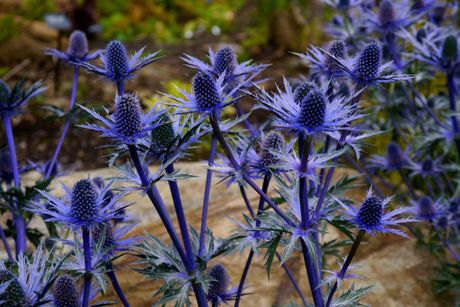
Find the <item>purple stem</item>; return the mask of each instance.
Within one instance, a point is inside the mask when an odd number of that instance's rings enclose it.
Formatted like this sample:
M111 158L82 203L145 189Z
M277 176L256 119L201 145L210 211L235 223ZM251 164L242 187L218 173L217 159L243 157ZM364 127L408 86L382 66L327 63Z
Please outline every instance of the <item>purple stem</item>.
M160 217L173 243L188 273L190 274L194 273L193 271L194 263L190 263L188 258L182 247L178 236L173 225L168 212L155 185L151 185L147 176L145 173L135 145L128 145L128 148L135 167L144 188L147 188L147 194ZM200 286L193 284L194 289L197 302L200 307L207 306L206 296L203 290Z
M60 137L56 148L52 157L51 161L47 167L46 171L45 178L49 178L51 176L54 167L56 163L65 138L72 121L68 116L64 125L63 130ZM76 99L76 95L78 83L79 73L79 67L75 66L74 68L72 89L70 100L68 112L72 111L74 107Z
M438 229L435 224L432 223L432 226L438 238L443 244L446 248L456 260L459 264L460 262L460 255L456 252L448 241L442 237Z
M299 287L292 274L286 264L283 263L282 266L285 271L298 294L304 304L305 307L309 306L306 304L306 300L302 293L302 292ZM244 187L240 186L241 193L243 197L245 204L249 211L252 218L256 217L252 209L249 201L246 194ZM278 252L276 252L276 256L281 263L281 258Z
M203 204L201 220L201 225L199 241L199 251L198 253L200 257L203 257L206 251L205 246L205 239L207 227L207 222L209 202L211 188L212 176L212 170L208 168L206 178L205 188L203 200ZM208 166L211 166L214 162L216 154L217 140L213 134L211 141L211 147L208 159Z
M360 244L365 235L366 234L364 230L360 230L348 255L338 275L338 279L343 279L350 264L359 247ZM331 290L327 300L326 307L328 307L331 305L333 296L336 291L338 287L338 285L337 280Z
M449 102L450 110L455 113L456 111L455 90L455 84L454 77L453 73L449 73L448 75L447 73L448 88L449 94ZM460 131L459 126L456 115L454 113L451 117L454 141L456 145L458 155L460 156Z
M4 116L3 119L7 141L9 150L11 167L13 172L14 184L17 189L21 188L20 187L20 181L18 164L17 160L15 143L11 120L9 116ZM25 222L20 212L20 208L18 206L13 214L13 218L16 230L16 256L18 257L21 252L24 253L26 249L26 228Z
M11 262L13 259L13 258L10 247L5 234L1 226L0 227L0 236L6 251L8 256L8 258Z
M243 120L243 123L245 127L250 133L253 138L258 137L259 135L258 131L255 129L253 125L249 122L248 118L247 118ZM240 117L244 115L244 114L239 103L239 101L235 101L234 106L237 112L237 115Z
M124 307L128 307L130 306L120 286L115 273L113 270L112 264L108 264L107 267L108 271L109 270L107 274L109 278L110 279L115 291L116 292Z
M173 200L174 205L179 225L186 254L189 262L191 266L191 270L195 270L196 266L188 228L186 219L181 199L180 194L179 188L177 182L173 180L169 180L168 182ZM173 162L166 167L166 174L172 174L175 172Z
M325 168L321 168L319 176L318 185L315 194L317 196L320 194L325 172ZM327 154L330 146L331 140L330 136L328 136L326 137L325 146L323 152L323 154Z
M229 160L232 165L235 169L240 170L241 167L234 157L229 145L228 144L222 134L218 122L217 117L218 116L214 113L210 115L210 121L215 135L221 145ZM295 224L279 209L277 205L273 203L269 196L261 190L253 180L246 174L242 172L242 177L270 206L285 222L291 226L295 226Z
M120 80L116 82L117 88L117 95L120 96L124 95L125 92L124 81Z
M306 271L309 281L310 288L315 305L320 307L324 305L321 288L319 285L319 273L317 265L315 264L303 239L301 241L302 251L305 263ZM303 231L306 231L310 225L307 180L305 176L299 178L299 197L301 216L301 227ZM310 147L311 139L302 135L299 135L299 154L301 159L300 172L302 173L306 173L308 166L308 162L310 151Z
M83 302L82 307L88 307L91 287L92 273L91 274L92 269L91 260L91 249L90 236L88 227L84 226L82 228L83 247L84 251L84 256L85 270L84 279L83 298Z
M238 307L240 302L240 300L242 293L244 285L252 260L254 255L254 252L251 248L250 254L249 252L248 258L245 265L240 281L237 292L237 294L235 302L234 307Z
M236 306L238 306L242 295L242 292L248 271L251 265L251 264L254 254L253 250L251 248L251 250L246 263L245 268L241 277L236 298L235 305ZM259 202L256 219L256 228L260 227L261 222L259 218L263 211L264 204L264 200L261 196ZM270 173L269 173L264 176L262 190L265 193L267 193L271 177ZM255 234L256 239L259 233L257 230ZM243 190L244 192L244 190L245 189L240 186Z
M255 214L252 208L246 193L244 186L240 184L239 186L240 190L242 196L247 209L252 217L254 218L255 216Z
M299 295L302 301L304 307L307 307L308 305L306 300L294 277L290 271L288 267L285 263L280 264L285 271L287 275L290 280L296 291ZM279 254L277 252L276 255L279 261L281 262L281 258Z

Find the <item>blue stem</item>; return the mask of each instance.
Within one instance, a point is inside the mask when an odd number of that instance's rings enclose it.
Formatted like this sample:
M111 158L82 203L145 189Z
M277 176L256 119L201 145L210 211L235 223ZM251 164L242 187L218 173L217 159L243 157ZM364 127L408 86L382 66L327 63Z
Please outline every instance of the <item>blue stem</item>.
M11 262L13 260L13 256L12 255L10 246L5 234L1 226L0 229L0 236L6 251L8 256L8 258Z
M250 133L253 138L254 136L254 138L259 136L259 133L249 121L247 117L246 119L243 120L243 123L245 127ZM236 107L237 115L240 117L244 115L238 100L234 104L235 109Z
M124 307L128 307L130 306L120 286L116 277L116 275L111 264L108 264L107 266L108 272L107 274L109 278L110 279L115 291L116 292Z
M449 102L450 110L454 113L456 112L455 89L455 84L454 77L453 73L449 73L447 76L449 95ZM460 156L460 131L459 126L456 115L454 114L451 117L454 141L456 145L458 155Z
M237 292L237 294L235 302L234 307L238 307L239 306L242 293L244 286L245 281L251 264L254 254L254 252L251 248L250 254L249 252L248 258L245 265L240 281Z
M301 239L302 252L304 257L305 265L311 291L315 305L316 306L322 307L324 304L322 297L321 288L319 285L319 274L318 267L313 260L307 247L303 239ZM305 176L299 178L299 197L301 217L301 227L303 231L306 231L310 225L307 180ZM299 135L299 150L303 150L299 153L301 159L300 172L306 173L308 166L308 162L310 150L310 145L311 139L302 135ZM316 256L321 257L321 254Z
M141 180L143 188L147 188L147 194L160 217L170 237L172 242L176 249L186 269L189 274L194 274L194 264L189 262L189 259L181 246L179 238L176 232L169 215L158 191L155 185L151 185L147 176L144 171L143 167L136 148L134 145L128 145L129 152L137 172ZM196 298L199 306L207 306L206 296L203 290L199 285L193 284Z
M19 174L19 169L17 159L16 150L13 131L11 123L11 120L9 116L4 116L3 119L10 157L10 162L13 173L14 184L15 188L19 189L21 184ZM21 252L24 253L26 249L26 225L24 219L21 214L20 209L17 205L13 213L12 211L16 232L16 257L18 257Z
M242 290L244 289L244 285L246 278L248 272L251 265L254 254L253 250L251 250L246 263L245 268L241 277L236 298L235 305L236 306L238 306L242 295ZM260 219L258 219L263 212L264 203L264 199L261 197L259 201L259 202L256 219L256 228L260 227L261 222ZM263 183L262 192L267 193L271 177L270 173L269 173L264 176ZM257 238L259 232L257 230L255 233L255 237Z
M85 268L84 281L83 298L83 302L82 307L88 307L89 303L92 276L91 253L91 249L90 236L88 227L84 226L82 228L83 247L84 251L84 258Z
M195 261L188 228L186 219L184 211L177 182L173 180L169 180L168 183L171 193L179 225L186 254L192 270L194 270L196 266L195 265ZM166 174L172 174L175 172L173 162L166 167Z
M365 231L364 230L360 230L348 255L338 275L338 279L343 279L352 260L358 249L361 242L365 235ZM336 291L338 287L338 284L336 280L330 292L327 300L326 307L328 307L331 305L333 296Z
M205 239L207 227L207 222L209 202L211 188L212 176L212 170L208 168L206 178L205 188L203 200L203 206L201 220L201 225L199 241L199 257L203 257L206 250L205 247ZM208 160L208 166L211 166L214 162L216 154L217 140L213 134L211 141L211 147Z
M232 152L228 144L223 136L218 123L217 115L214 113L210 115L210 121L215 135L222 147L227 157L232 165L236 170L240 170L241 167L234 157ZM295 224L280 210L276 204L274 204L270 197L260 189L257 185L248 175L243 172L242 175L243 179L266 201L269 205L287 224L291 226L295 226Z
M125 91L124 85L124 81L120 80L116 82L117 88L117 95L120 96L124 95Z
M56 163L65 138L72 121L68 116L65 123L56 148L53 155L51 160L47 167L46 171L45 178L49 178L53 171L54 167ZM73 81L71 95L69 105L69 112L71 112L75 105L79 74L79 66L74 66Z
M304 304L305 307L309 306L308 305L304 296L293 276L289 269L285 263L281 264L281 265L285 271L294 287L298 294ZM245 190L243 186L240 186L240 190L247 208L252 218L255 218L255 215L252 209L249 201L246 194ZM278 252L276 252L276 256L281 263L281 258Z

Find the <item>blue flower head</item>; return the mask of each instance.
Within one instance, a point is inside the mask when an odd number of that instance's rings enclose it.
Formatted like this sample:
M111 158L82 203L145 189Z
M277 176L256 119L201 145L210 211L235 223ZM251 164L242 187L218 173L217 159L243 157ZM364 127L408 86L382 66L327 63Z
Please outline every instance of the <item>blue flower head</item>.
M53 292L54 300L54 307L80 307L80 298L76 284L74 280L71 276L65 275L60 275L56 280L54 284L54 294Z
M235 298L237 293L236 289L229 289L230 278L224 266L220 264L216 264L211 267L208 271L208 275L212 280L209 286L207 296L209 301L215 306L225 303Z
M243 88L249 87L253 85L249 82L251 80L267 67L267 65L256 65L249 61L238 63L237 58L234 51L229 45L219 50L215 53L212 49L209 49L208 57L210 61L210 65L196 58L186 54L182 59L185 61L187 66L200 71L210 74L214 79L218 79L222 75L224 75L223 86L227 92L232 90L236 86Z
M74 228L85 227L92 227L112 219L119 217L119 212L118 203L123 194L117 194L108 202L106 202L106 195L112 184L107 185L102 189L98 189L94 183L89 179L80 179L74 186L72 190L62 184L65 194L64 198L60 199L44 191L39 191L46 201L45 207L39 202L33 202L28 210L45 217L45 221L53 221L65 224Z
M19 307L24 306L25 302L25 294L23 289L19 281L14 274L7 270L0 270L0 305L5 306L15 307Z
M104 52L101 53L100 57L103 65L102 67L93 65L82 61L74 62L89 72L99 75L113 82L124 82L134 77L134 73L144 67L159 59L158 55L159 51L149 54L145 57L141 57L145 47L136 52L133 56L129 57L125 46L120 41L110 41L108 44Z
M336 199L343 208L345 213L350 221L355 224L358 228L371 234L382 233L391 233L407 237L407 235L402 231L394 227L400 226L401 223L413 222L415 220L408 218L402 218L398 216L409 211L407 208L401 208L390 211L386 211L386 208L392 197L388 197L383 200L374 196L370 188L364 201L363 201L358 209L352 206L346 205L339 200Z
M261 146L259 154L260 159L260 163L265 167L276 165L280 163L280 158L273 152L282 152L285 148L285 143L284 139L282 135L276 132L271 132L262 138Z
M234 87L230 91L226 91L224 83L225 76L223 73L216 81L209 73L200 71L193 77L193 94L182 90L178 88L178 90L183 97L178 97L166 94L163 94L176 102L171 105L177 108L177 113L180 114L192 113L209 114L215 111L219 111L228 105L236 101L239 97L234 96L241 89L242 83Z
M55 49L46 49L45 54L55 57L67 63L71 64L76 65L75 62L81 61L86 62L96 59L100 54L100 50L90 53L88 49L88 42L86 36L83 32L77 30L73 32L70 36L67 49L65 52Z
M115 100L115 112L111 115L104 117L94 111L83 106L79 106L102 123L105 126L100 126L93 124L89 124L81 125L81 127L96 131L101 133L103 137L111 138L120 143L125 144L135 144L147 136L149 131L159 126L157 122L158 118L165 112L165 110L157 112L153 107L147 114L143 113L141 108L140 101L137 95L126 91L122 96L116 95Z
M352 59L342 59L335 57L328 52L323 51L330 59L335 68L340 71L335 74L348 77L361 88L369 86L375 86L381 83L389 83L399 81L407 80L411 78L409 75L401 74L386 74L385 71L393 64L390 62L382 64L382 48L377 42L373 41L366 45L356 58Z
M422 11L411 10L411 6L406 4L395 5L392 0L381 0L377 13L371 10L364 12L364 24L371 31L384 34L393 33L402 28L409 26L417 21L421 16Z
M460 66L460 62L458 46L458 33L446 35L439 28L431 26L427 26L422 28L426 33L426 34L422 41L418 35L418 31L414 29L410 32L406 30L399 32L399 36L403 39L407 41L413 46L413 51L407 55L414 59L425 63L435 69L446 73L446 74L457 71Z
M210 129L203 129L202 121L194 119L192 115L173 115L173 117L167 113L163 113L158 119L156 128L152 129L150 133L150 141L148 151L148 155L155 160L162 161L168 160L173 158L177 159L186 155L186 150L194 143L198 142L201 136L207 133Z
M338 66L336 62L345 59L346 55L346 43L342 40L338 40L331 42L326 53L323 49L313 46L310 47L307 53L293 53L297 55L309 65L314 73L324 76L329 79L332 76L340 75L340 66Z
M352 104L349 102L355 99L355 95L348 97L336 97L330 102L326 95L326 89L321 89L315 88L310 90L306 96L298 103L297 97L302 97L303 95L295 95L288 81L284 79L285 92L278 88L278 93L270 94L262 90L257 99L264 108L272 112L275 118L274 125L279 128L286 129L296 132L301 132L307 135L318 136L325 134L335 138L337 135L333 133L339 130L346 129L347 124L358 118L363 116L357 113L357 104Z
M294 98L293 96L294 102L296 102L299 106L301 103L310 92L311 91L316 88L315 84L309 81L304 81L295 87L294 94Z
M28 101L32 98L37 96L46 90L47 88L42 86L40 81L32 84L27 90L24 85L24 81L18 81L11 90L4 81L0 80L0 118L11 117L21 113L22 109Z
M419 200L415 201L411 201L412 207L410 212L418 219L424 221L432 222L441 215L441 206L439 201L433 201L431 197L427 196L422 196Z

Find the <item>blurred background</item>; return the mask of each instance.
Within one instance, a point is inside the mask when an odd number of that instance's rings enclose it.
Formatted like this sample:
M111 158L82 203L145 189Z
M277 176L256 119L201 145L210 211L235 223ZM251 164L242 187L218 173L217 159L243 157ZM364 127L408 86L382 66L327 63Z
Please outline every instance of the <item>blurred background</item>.
M66 110L71 88L71 69L43 53L44 48L66 49L69 34L76 29L86 32L90 40L90 50L102 49L109 40L117 39L123 41L131 52L145 46L148 51L162 50L163 59L144 69L128 84L127 89L138 93L147 108L161 97L156 91L172 91L172 84L188 87L193 71L185 67L179 57L185 53L205 59L208 48L216 49L230 44L238 54L240 61L250 59L260 63L273 64L261 75L279 81L282 76L297 77L306 69L297 57L293 56L289 51L303 51L310 44L320 44L325 38L322 32L322 24L329 19L327 8L316 0L233 0L227 1L181 0L0 0L0 78L10 84L19 79L31 81L43 80L49 91L31 103L27 115L16 118L14 123L19 147L19 159L46 160L55 146L62 122L54 116L50 116L48 104ZM103 145L105 141L89 131L81 129L72 129L59 159L63 165L75 169L90 169L105 166L105 159L97 147ZM76 102L96 106L110 105L116 89L104 81L93 82L95 77L82 72L80 79ZM206 151L205 147L196 151L192 158L199 159ZM251 108L252 102L246 101L242 106L247 110ZM266 86L273 86L274 82L268 82ZM258 113L259 119L265 115Z

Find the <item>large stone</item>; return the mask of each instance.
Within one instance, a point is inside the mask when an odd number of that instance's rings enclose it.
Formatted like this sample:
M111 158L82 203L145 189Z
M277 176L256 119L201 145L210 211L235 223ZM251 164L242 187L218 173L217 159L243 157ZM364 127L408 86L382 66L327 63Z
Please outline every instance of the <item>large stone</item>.
M375 284L371 293L362 302L374 306L410 306L425 307L448 306L449 304L438 302L432 294L430 281L435 263L428 254L415 250L415 240L391 236L382 236L372 237L368 236L358 252L353 264L359 268L352 272L365 276L365 280L354 280L357 286ZM293 301L300 302L287 277L276 259L269 280L263 266L264 262L263 255L255 257L247 281L247 295L243 297L241 306L284 306ZM209 225L217 236L226 236L235 228L230 218L241 219L246 209L241 199L239 189L232 187L228 188L222 183L217 184L218 180L214 177L209 210ZM206 168L202 162L177 164L176 168L199 177L179 182L183 202L189 223L196 228L200 226L203 186ZM147 280L131 270L134 266L130 263L136 259L128 255L118 260L116 264L121 285L132 306L149 306L153 301L151 294L159 287L160 283ZM137 226L130 235L141 235L148 232L167 240L166 232L148 199L135 193L127 197L127 201L131 201L135 204L128 209L128 213L139 222ZM230 273L233 285L238 283L247 255L243 253L219 258L217 262L224 264ZM302 258L297 255L287 262L307 299L311 303L308 284ZM167 183L160 183L158 187L170 212L173 208ZM72 185L78 180L88 176L88 172L77 172L61 179L65 184ZM114 170L102 169L89 172L90 176L112 177L117 174ZM248 190L248 196L253 206L257 205L258 197L253 191ZM109 285L106 300L117 300ZM58 188L53 192L59 195L63 192ZM357 198L361 198L365 192L357 193Z

